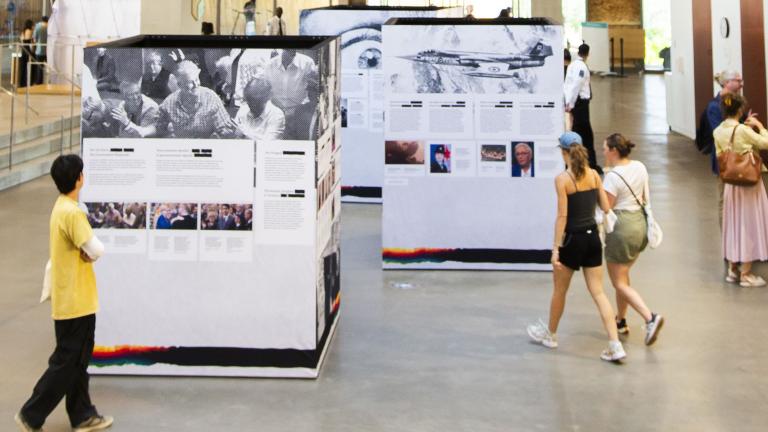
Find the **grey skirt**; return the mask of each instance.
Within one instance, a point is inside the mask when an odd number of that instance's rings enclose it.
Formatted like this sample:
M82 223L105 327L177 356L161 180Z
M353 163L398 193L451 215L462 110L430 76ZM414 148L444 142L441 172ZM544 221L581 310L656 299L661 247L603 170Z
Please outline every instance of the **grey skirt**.
M630 263L637 259L639 255L647 246L647 223L643 212L639 210L638 211L616 210L617 221L613 232L606 235L605 242L605 257L606 261L611 263L626 264Z

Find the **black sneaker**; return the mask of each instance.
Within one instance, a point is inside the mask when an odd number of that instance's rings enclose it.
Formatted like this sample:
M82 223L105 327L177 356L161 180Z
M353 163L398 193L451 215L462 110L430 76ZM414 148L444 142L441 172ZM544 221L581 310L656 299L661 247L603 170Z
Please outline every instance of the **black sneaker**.
M629 327L627 326L626 319L624 318L620 320L616 320L618 334L623 335L627 335L629 332Z
M654 313L651 320L646 324L646 328L645 345L651 345L657 340L658 334L664 323L664 318L660 315Z

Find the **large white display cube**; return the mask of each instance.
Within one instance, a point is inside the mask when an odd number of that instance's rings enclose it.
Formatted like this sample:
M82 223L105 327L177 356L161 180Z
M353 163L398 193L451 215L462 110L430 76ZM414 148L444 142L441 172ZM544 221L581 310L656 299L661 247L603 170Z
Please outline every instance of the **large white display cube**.
M557 140L563 129L563 80L562 27L543 19L474 20L401 18L388 21L383 30L386 93L384 158L385 164L382 255L384 269L488 269L549 270L556 202L553 179L563 168Z
M337 322L340 300L340 253L339 249L340 169L339 45L336 37L197 37L141 36L85 49L82 144L86 184L80 196L97 236L106 244L107 253L96 265L101 307L91 373L114 374L316 377Z

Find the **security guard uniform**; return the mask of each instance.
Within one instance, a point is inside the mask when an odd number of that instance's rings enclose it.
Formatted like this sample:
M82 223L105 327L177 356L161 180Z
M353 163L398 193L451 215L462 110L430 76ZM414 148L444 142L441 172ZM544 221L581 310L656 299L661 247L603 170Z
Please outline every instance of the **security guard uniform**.
M597 164L594 146L594 136L590 121L589 103L592 97L590 81L590 71L582 57L578 55L567 68L564 87L565 105L570 111L573 116L572 131L577 133L581 136L583 144L588 151L589 163L591 168L595 169L602 174L602 170Z

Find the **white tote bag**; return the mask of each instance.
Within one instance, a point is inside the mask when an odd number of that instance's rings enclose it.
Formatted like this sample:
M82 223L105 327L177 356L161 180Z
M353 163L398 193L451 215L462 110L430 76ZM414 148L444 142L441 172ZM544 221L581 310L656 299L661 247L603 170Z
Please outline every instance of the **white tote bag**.
M635 193L623 177L618 173L614 171L610 171L609 174L614 174L620 177L620 178L625 184L642 210L647 222L647 233L648 245L653 249L657 248L662 243L663 237L663 231L653 215L649 198L649 183L647 177L645 182L643 194L644 202L641 202Z
M42 290L40 300L40 304L50 299L51 293L51 262L49 259L45 267L44 274Z

